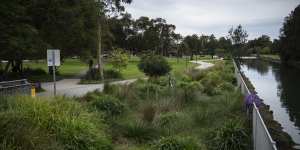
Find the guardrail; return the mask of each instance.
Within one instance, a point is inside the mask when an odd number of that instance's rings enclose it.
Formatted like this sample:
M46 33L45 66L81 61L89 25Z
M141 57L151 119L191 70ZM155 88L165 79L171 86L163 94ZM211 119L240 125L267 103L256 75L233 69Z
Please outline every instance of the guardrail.
M31 95L31 91L32 85L25 79L20 80L8 81L0 82L0 98L1 96L18 95Z
M262 118L258 108L257 107L255 103L253 103L252 114L252 126L253 146L254 150L277 150L276 143L272 138ZM237 66L234 60L233 60L235 71L235 75L237 80L237 84L239 88L240 88L243 95L246 96L250 94L250 91L247 86L242 76L240 71Z

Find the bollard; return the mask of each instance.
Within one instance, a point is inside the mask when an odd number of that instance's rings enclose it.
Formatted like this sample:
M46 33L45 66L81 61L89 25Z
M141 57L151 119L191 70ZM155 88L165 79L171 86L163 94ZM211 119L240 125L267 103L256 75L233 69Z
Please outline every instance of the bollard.
M34 86L32 86L31 91L31 95L33 98L36 97L36 90Z

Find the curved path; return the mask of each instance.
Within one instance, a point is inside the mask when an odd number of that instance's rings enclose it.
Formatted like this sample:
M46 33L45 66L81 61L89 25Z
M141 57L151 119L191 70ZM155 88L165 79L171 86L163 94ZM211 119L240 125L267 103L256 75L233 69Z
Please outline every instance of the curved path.
M104 84L78 84L80 81L80 79L62 79L64 80L57 81L56 84L57 91L57 95L63 96L74 97L72 96L78 97L83 96L89 92L91 92L97 90L102 91L104 86ZM37 96L53 96L53 83L51 82L46 82L41 84L42 88L46 91L44 92L38 93ZM189 61L193 63L199 64L200 65L195 68L197 69L206 69L214 66L214 64L206 62L203 61L210 61L208 60L201 60L197 61ZM134 82L138 79L129 79L131 80L127 80L111 82L113 84L129 84Z
M91 92L97 90L102 91L104 86L104 84L78 84L80 81L80 79L62 79L64 80L57 81L56 84L57 91L57 95L63 96L74 97L72 96L78 97L83 96L89 92ZM37 96L53 96L53 83L51 82L46 82L41 84L42 88L46 91L45 92L37 93ZM137 80L135 79L130 79L132 80L127 80L111 82L113 84L129 84Z
M200 60L196 61L189 61L192 63L198 64L200 65L194 68L201 70L206 69L207 69L214 66L214 64L213 63L203 62L206 61L211 61L209 60Z

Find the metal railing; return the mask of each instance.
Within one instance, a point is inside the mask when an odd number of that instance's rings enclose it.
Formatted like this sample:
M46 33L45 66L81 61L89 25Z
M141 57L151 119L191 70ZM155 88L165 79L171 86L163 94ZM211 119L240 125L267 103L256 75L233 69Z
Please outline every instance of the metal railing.
M25 79L20 80L8 81L0 82L0 97L4 96L15 95L31 95L31 91L32 85Z
M252 130L253 142L253 146L254 150L277 150L276 145L276 143L272 138L262 118L258 108L257 107L255 103L253 103L252 112ZM235 70L235 75L237 80L237 84L241 91L244 96L246 96L250 94L250 91L247 86L235 62L236 61L233 61Z

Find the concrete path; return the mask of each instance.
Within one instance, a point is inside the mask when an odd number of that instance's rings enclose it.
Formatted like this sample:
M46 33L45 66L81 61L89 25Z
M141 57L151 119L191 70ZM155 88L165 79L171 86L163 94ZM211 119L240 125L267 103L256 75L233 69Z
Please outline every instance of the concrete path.
M190 61L191 63L195 63L200 65L194 68L201 70L209 68L214 66L214 64L213 63L203 62L206 61L210 61L208 60L200 60L196 61Z
M80 79L62 79L64 80L57 81L56 84L57 91L57 95L64 96L73 97L73 96L77 97L84 96L86 93L91 92L97 90L102 91L104 86L104 84L78 84L80 81ZM51 82L41 83L42 88L46 91L44 92L38 93L37 96L53 96L53 83ZM132 79L130 80L117 81L111 83L113 84L128 84L132 83L137 80L135 79Z
M56 84L57 91L57 95L63 96L74 97L72 96L78 97L83 96L89 92L91 92L97 90L101 91L103 90L104 84L78 84L80 81L80 79L62 79L64 80L57 81ZM39 93L38 92L37 96L53 96L53 83L51 82L41 83L42 88L46 91L45 92ZM210 61L208 60L200 60L198 61L192 61L190 62L198 64L200 65L195 68L198 69L206 69L214 66L214 64L206 62L203 61ZM130 80L117 81L110 83L113 84L129 84L134 82L138 79L132 79Z

